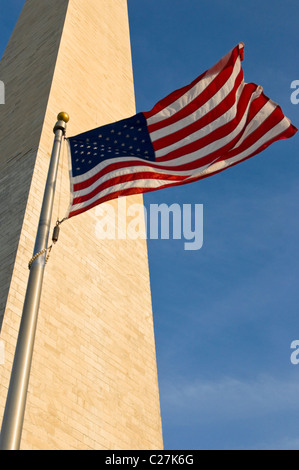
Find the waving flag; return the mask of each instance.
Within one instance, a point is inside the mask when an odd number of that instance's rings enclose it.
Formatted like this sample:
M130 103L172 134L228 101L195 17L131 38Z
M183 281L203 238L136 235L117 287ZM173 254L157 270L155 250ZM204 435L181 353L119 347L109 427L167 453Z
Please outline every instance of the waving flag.
M68 139L71 156L71 182L72 200L68 214L69 218L90 209L103 202L119 197L156 190L172 186L190 183L217 173L259 153L275 141L293 136L297 131L278 105L264 95L262 87L249 83L245 83L241 64L244 54L244 44L240 43L213 67L204 73L189 85L174 92L156 104L152 110L81 134Z

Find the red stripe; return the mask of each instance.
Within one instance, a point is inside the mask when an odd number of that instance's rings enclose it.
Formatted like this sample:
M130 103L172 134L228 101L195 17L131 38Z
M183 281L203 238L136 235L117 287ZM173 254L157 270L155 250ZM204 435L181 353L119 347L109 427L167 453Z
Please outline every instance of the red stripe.
M131 167L146 166L158 170L173 171L171 170L180 171L187 171L190 169L196 168L199 164L192 162L177 166L176 165L170 166L155 164L150 162L142 161L135 162L121 161L123 162L113 163L90 178L79 183L75 183L73 186L75 192L82 190L87 188L96 182L101 178L107 174L117 170L126 169Z
M198 164L193 165L193 164L187 163L179 166L175 166L171 167L164 165L160 165L149 162L142 161L134 162L126 162L122 162L114 163L108 166L103 170L96 174L90 178L79 183L74 184L74 192L76 192L87 188L93 184L99 179L109 173L115 171L119 170L123 168L128 168L132 167L145 166L159 170L163 170L170 171L174 170L177 171L188 171L189 169L196 168Z
M180 175L172 175L160 173L148 172L132 173L128 174L114 177L104 182L98 186L91 192L85 195L80 197L74 198L73 205L79 204L87 201L91 199L104 190L119 184L122 184L127 182L136 181L141 179L150 180L171 180L169 181L178 180L183 180L189 177L188 176Z
M169 171L173 169L177 171L188 171L207 164L223 154L225 152L233 147L238 141L243 131L243 129L235 139L216 151L204 157L191 162L180 165L175 165L175 160L173 167L162 165L144 161L128 161L124 160L121 162L111 164L90 178L79 183L74 184L74 192L76 192L87 188L93 184L99 179L108 173L124 168L147 165L152 168ZM264 105L269 99L262 94L257 100L254 100L250 107L247 121L247 125Z
M231 109L236 100L236 93L243 79L243 73L241 70L236 79L234 87L230 93L214 108L201 118L196 120L196 121L186 127L166 136L152 142L155 152L163 148L171 145L181 140L204 127L211 123L220 117L224 114L230 109Z
M74 186L74 192L79 191L87 188L93 184L99 179L111 172L125 168L137 166L152 166L148 164L150 163L149 162L140 160L141 161L134 161L134 162L124 159L123 161L115 163L112 163L108 165L102 170L101 170L97 173L91 177L79 183L75 183ZM161 168L158 166L156 166L156 168Z
M153 132L168 126L191 114L201 107L215 95L225 84L228 80L232 74L233 69L239 55L237 48L235 48L232 52L231 56L226 66L214 79L197 97L181 109L171 116L156 123L148 125L148 129L149 133ZM203 77L199 77L194 83L193 81L193 86L200 81ZM172 100L170 104L174 102L176 100ZM243 76L243 72L241 68L241 72ZM146 117L145 113L143 113Z
M198 176L188 180L179 182L166 184L157 188L130 188L123 190L112 192L99 199L95 201L90 205L80 209L70 212L69 218L82 213L100 204L117 198L121 196L126 196L150 192L162 189L169 187L180 186L180 185L189 184L214 175L223 171L228 168L224 168L208 174ZM236 165L242 161L244 161L259 153L273 143L278 140L285 139L289 138L296 134L297 128L291 124L289 128L263 145L257 150L243 159L235 162L230 165L231 168Z
M157 157L157 162L162 162L167 161L181 157L197 151L214 142L229 135L237 126L242 119L247 108L253 93L257 90L257 85L253 84L246 84L242 92L239 102L236 116L233 120L194 142L180 147L170 152L166 155L161 157Z
M82 213L101 203L114 199L118 197L149 192L169 187L191 183L219 173L259 153L278 140L292 137L298 131L291 123L287 129L263 144L256 150L242 159L241 152L247 151L282 120L284 115L280 107L274 104L275 108L262 122L257 121L258 128L253 132L238 146L238 143L252 121L269 100L263 93L250 103L246 123L237 136L233 140L227 141L229 134L238 126L248 106L252 94L258 87L254 84L246 84L237 105L237 110L235 118L197 141L183 146L162 157L158 157L155 163L142 160L125 159L117 163L112 163L87 180L73 185L74 192L89 188L93 183L98 185L94 190L84 196L74 198L72 205L73 209L76 204L85 203L85 207L70 212L69 218ZM201 94L172 116L154 124L147 126L150 132L164 128L192 114L217 93L227 81L232 74L233 67L238 57L243 61L243 48L238 45L231 54L222 59L221 68L219 63L213 68L220 71L211 83ZM233 90L226 95L223 89L224 99L212 110L200 119L169 135L156 140L153 144L156 151L177 143L178 147L182 140L213 122L229 110L233 105L236 99L236 93L243 79L243 73L242 68L235 81ZM152 117L187 93L210 72L208 70L189 85L176 91L156 104L150 112L143 113L146 119ZM225 138L227 142L223 147L197 160L176 166L177 158L185 156L187 161L189 154L195 152L220 139ZM181 171L201 170L210 164L234 158L238 160L216 171L193 177L175 173ZM141 180L157 180L168 180L157 188L143 188L137 187L122 189L115 191L115 185L123 185L129 182L143 184ZM130 174L114 176L113 172L123 169L132 169ZM152 168L157 171L141 171L141 166ZM101 183L101 178L110 173L111 178ZM100 197L100 193L106 189L110 194ZM171 166L162 165L164 161L169 161ZM90 200L95 197L99 198L91 204ZM160 173L163 169L171 174ZM193 99L190 93L186 98Z
M257 142L268 132L278 124L285 117L280 107L278 105L269 116L260 124L258 128L247 137L244 140L241 145L234 149L230 150L224 155L218 161L229 159L245 151ZM260 101L261 103L266 102L266 103L270 100L263 94ZM279 140L283 137L275 137L273 141L271 138L271 143L277 140ZM269 146L269 143L266 143L261 146L263 149Z
M208 72L206 71L203 73L188 85L185 86L173 92L166 97L161 100L153 107L151 111L145 112L143 112L144 115L146 119L148 119L152 117L156 114L157 114L167 107L180 98L196 85L206 74Z
M229 166L233 166L238 163L242 161L244 161L260 153L268 147L273 143L279 140L287 139L293 136L297 131L297 129L293 127L295 126L290 125L287 129L283 131L279 134L275 136L271 139L263 144L256 150L252 153L247 156L243 159L237 161ZM228 158L231 158L231 155L229 155ZM237 152L240 153L242 152Z
M155 105L151 111L145 112L143 113L146 119L148 119L152 117L176 101L191 90L199 81L203 79L205 75L210 71L208 70L202 74L198 77L189 85L186 86L175 91L161 100ZM232 51L231 56L228 61L228 64L233 56L236 61L238 56L241 56L243 48L240 53L240 47L238 44ZM228 65L226 64L224 68Z
M215 151L190 163L179 166L175 166L175 169L179 171L182 166L185 171L198 168L201 166L205 166L213 162L219 158L220 159L237 144L246 128L260 110L266 103L268 100L268 98L262 94L256 99L252 102L248 113L246 125L235 138L227 143L226 145Z
M116 191L108 194L105 196L95 201L89 205L79 209L73 211L69 214L68 218L78 215L85 212L85 211L89 210L102 203L115 199L119 197L127 196L136 194L140 194L151 191L157 189L155 188L128 188L128 189Z

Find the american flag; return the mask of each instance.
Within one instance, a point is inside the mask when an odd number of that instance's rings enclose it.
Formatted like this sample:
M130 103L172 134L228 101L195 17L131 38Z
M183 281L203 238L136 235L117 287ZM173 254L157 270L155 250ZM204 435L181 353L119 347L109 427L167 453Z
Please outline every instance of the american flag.
M244 44L240 43L214 66L200 76L189 85L179 89L157 103L150 112L139 113L134 116L81 134L68 139L71 157L71 166L70 170L72 199L68 214L69 218L88 210L101 203L118 197L141 193L193 182L212 175L251 157L262 151L275 141L293 136L297 131L278 105L264 95L262 87L251 83L245 83L241 64L244 54Z

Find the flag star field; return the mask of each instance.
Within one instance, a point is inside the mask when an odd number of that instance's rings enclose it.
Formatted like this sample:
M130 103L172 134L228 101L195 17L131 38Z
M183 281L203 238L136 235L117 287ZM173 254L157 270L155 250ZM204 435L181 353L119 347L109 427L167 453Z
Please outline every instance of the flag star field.
M73 176L78 176L86 173L99 163L109 159L113 159L131 157L135 157L150 161L155 161L155 156L152 144L147 130L146 123L143 113L139 113L133 117L103 126L99 129L80 134L77 138L70 139L70 143L72 158L72 162Z

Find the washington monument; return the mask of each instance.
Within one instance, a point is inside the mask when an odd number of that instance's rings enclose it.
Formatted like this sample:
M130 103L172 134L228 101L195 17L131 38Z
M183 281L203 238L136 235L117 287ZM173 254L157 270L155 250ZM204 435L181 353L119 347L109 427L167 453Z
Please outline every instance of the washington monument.
M21 445L24 450L93 450L163 449L154 333L146 241L142 239L99 240L96 234L97 215L94 209L86 213L65 222L61 227L60 239L53 249L46 267L35 341ZM5 87L5 103L0 106L0 209L1 231L0 258L0 309L1 343L5 351L4 364L0 364L0 420L4 412L28 277L28 263L32 256L53 141L53 127L60 111L66 111L70 117L67 128L67 137L124 118L135 113L134 91L127 6L127 0L27 0L25 4L0 64L0 78ZM63 143L58 173L52 225L65 215L69 202L69 183L67 151ZM127 197L127 205L142 201L142 196Z

